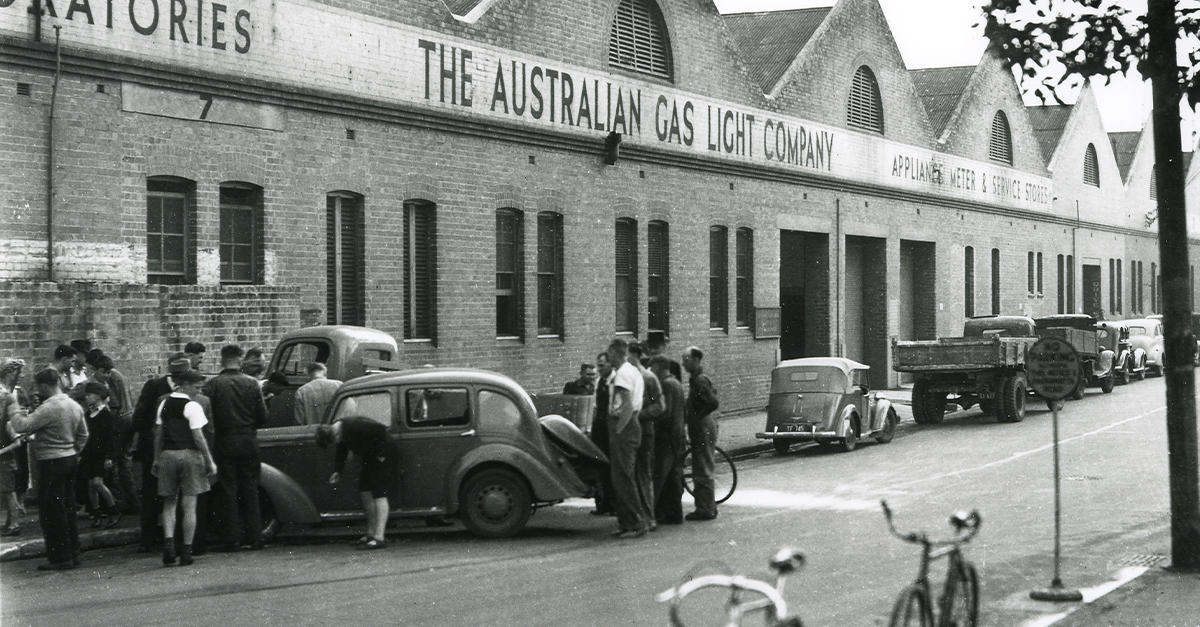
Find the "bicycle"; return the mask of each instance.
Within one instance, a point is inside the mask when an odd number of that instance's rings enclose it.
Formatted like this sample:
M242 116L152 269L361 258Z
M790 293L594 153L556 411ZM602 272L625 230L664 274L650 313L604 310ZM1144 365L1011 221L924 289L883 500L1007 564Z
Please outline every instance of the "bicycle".
M982 520L978 511L954 513L949 522L955 529L955 537L949 540L932 540L923 532L902 534L895 529L892 512L885 501L880 502L892 534L906 542L922 546L922 557L916 579L903 589L893 608L889 627L916 625L923 627L976 627L978 620L979 598L978 574L974 566L963 557L961 547L977 534ZM938 603L939 613L934 617L932 601L932 588L929 578L929 562L942 557L948 558L947 574Z
M714 471L713 475L715 502L719 504L725 502L730 498L737 486L737 470L732 458L728 453L717 445L714 449ZM684 488L689 494L694 496L694 474L692 460L692 450L690 444L685 449L683 461L683 472Z
M776 573L776 581L774 586L764 581L747 577L724 574L712 574L694 577L692 572L687 573L679 585L659 594L656 600L668 603L671 622L674 627L686 627L680 612L684 599L695 592L710 588L727 588L730 592L725 604L727 620L726 627L740 627L742 616L755 611L765 611L766 625L774 627L802 627L800 617L788 615L786 602L782 596L787 576L797 571L804 565L805 559L801 552L785 547L779 550L769 561L770 568ZM755 597L742 602L741 598L744 593L752 593Z

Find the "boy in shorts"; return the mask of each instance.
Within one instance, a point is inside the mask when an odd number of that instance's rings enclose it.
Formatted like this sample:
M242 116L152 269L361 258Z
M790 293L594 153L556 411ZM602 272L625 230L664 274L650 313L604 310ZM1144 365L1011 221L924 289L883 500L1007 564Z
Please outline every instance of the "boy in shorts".
M321 425L316 432L317 445L327 447L336 443L335 470L330 477L329 484L338 484L349 452L353 452L362 462L359 489L367 520L367 534L357 542L359 550L372 550L386 547L385 530L389 514L389 490L398 475L398 446L388 436L386 426L369 418L357 417L346 417L336 421L331 425Z
M162 561L164 565L176 564L174 535L177 504L181 503L183 542L178 562L184 566L193 564L192 545L196 528L196 496L209 490L209 477L216 475L217 468L201 429L208 423L202 406L191 398L200 393L200 385L204 380L204 375L190 370L172 376L179 387L162 401L158 408L154 432L154 459L152 470L158 481L158 494L163 498L162 521L165 538Z

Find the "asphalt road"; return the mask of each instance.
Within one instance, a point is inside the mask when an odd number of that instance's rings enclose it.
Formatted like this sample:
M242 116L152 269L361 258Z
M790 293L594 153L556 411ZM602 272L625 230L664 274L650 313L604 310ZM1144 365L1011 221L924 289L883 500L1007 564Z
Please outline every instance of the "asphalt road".
M766 576L766 558L783 544L805 551L809 565L788 583L786 598L809 626L886 625L895 594L915 575L918 549L889 536L878 503L885 497L893 507L899 528L949 534L948 516L957 509L980 509L984 527L967 551L982 576L981 625L1036 625L1055 611L1054 604L1027 599L1029 590L1048 587L1053 575L1054 531L1051 412L1033 403L1024 422L1004 425L973 410L949 415L942 425L918 428L902 406L902 426L891 444L864 443L852 453L825 453L809 447L739 461L739 489L715 521L664 528L638 540L611 540L614 519L588 515L591 502L573 501L536 513L521 536L505 541L477 540L459 528L396 527L387 550L358 553L344 544L355 536L353 529L327 529L314 536L290 536L263 552L208 555L189 568L163 568L156 557L122 549L88 552L84 568L64 573L40 573L32 560L0 565L3 625L231 625L509 625L534 626L667 625L666 609L653 599L695 567ZM1170 548L1163 379L1148 379L1103 395L1095 389L1060 412L1063 518L1062 579L1068 587L1093 589L1115 579L1123 567L1151 562ZM706 599L686 614L698 625L717 625L712 599Z

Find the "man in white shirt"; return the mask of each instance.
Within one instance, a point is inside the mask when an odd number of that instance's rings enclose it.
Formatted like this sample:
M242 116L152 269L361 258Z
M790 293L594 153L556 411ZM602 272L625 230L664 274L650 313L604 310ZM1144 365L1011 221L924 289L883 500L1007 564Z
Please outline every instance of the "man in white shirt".
M641 409L644 391L644 382L640 371L627 361L628 343L618 337L610 343L607 352L610 363L620 365L608 379L610 398L608 414L610 468L612 477L614 504L617 512L618 528L612 535L621 538L634 538L643 536L649 530L651 514L643 511L635 477L637 452L642 438L641 426L638 421L638 414Z
M154 457L152 471L158 480L158 493L163 499L162 519L164 536L163 559L164 566L176 563L174 535L177 503L181 503L183 540L179 563L185 566L193 563L192 551L197 521L196 503L197 496L209 490L208 477L216 475L217 467L201 429L208 423L203 407L192 398L200 394L200 385L205 379L200 373L190 370L172 377L179 387L164 399L158 408L155 424Z

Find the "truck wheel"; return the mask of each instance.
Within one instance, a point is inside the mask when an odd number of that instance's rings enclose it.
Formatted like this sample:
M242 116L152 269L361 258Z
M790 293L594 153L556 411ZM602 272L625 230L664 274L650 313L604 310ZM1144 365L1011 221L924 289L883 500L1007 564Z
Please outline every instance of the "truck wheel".
M462 489L461 498L461 517L468 530L480 537L494 538L511 537L523 528L531 513L531 498L530 491L521 477L508 470L494 468L482 471L469 478Z
M1111 373L1107 376L1103 377L1100 381L1100 387L1103 393L1110 393L1113 391L1115 384L1115 374Z
M932 392L928 390L928 383L924 381L919 381L913 385L912 404L914 419L918 424L938 424L942 422L945 412L946 392Z
M981 399L978 403L979 408L984 414L989 415L994 415L995 407L993 401L989 400L985 400Z
M1015 375L1004 380L1002 384L1003 392L1000 399L1000 414L998 420L1004 422L1021 422L1025 416L1025 407L1027 391L1024 375Z
M1090 364L1086 362L1080 364L1080 372L1079 379L1075 387L1072 391L1069 396L1073 400L1081 400L1084 396L1084 389L1086 388L1088 380L1088 373L1090 370Z

